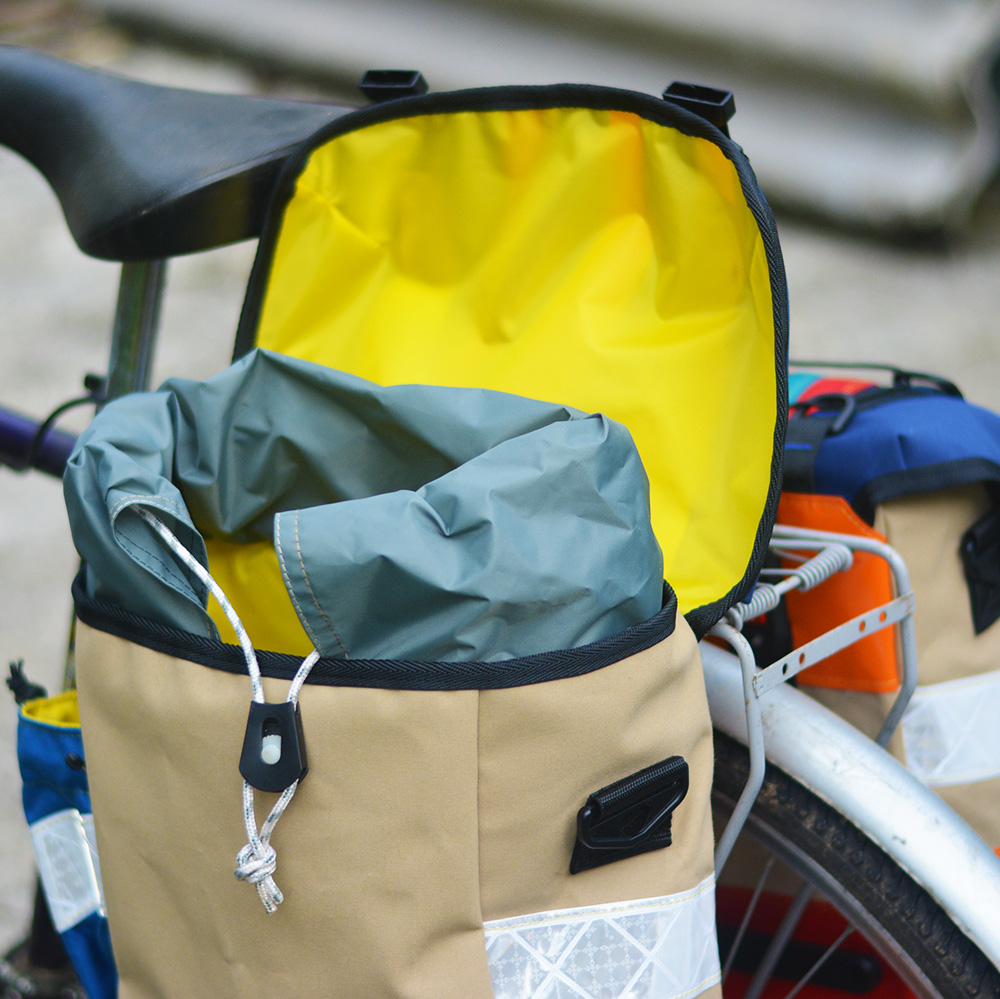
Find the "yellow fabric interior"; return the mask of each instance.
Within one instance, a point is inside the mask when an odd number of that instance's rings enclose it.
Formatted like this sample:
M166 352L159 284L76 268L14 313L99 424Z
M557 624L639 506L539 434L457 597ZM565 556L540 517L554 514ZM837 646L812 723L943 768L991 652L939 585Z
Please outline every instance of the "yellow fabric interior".
M22 704L20 709L24 716L35 721L59 727L72 728L80 728L80 721L76 690L69 690L53 697L40 698L27 701Z
M258 345L348 371L382 384L419 383L487 387L603 412L629 426L650 477L653 523L682 612L721 598L743 577L768 493L775 419L773 306L765 248L733 166L715 145L625 112L561 108L429 115L380 123L333 139L311 154L283 220L263 303ZM233 599L256 643L285 651L308 652L269 544L240 547L214 541L209 546L210 568Z

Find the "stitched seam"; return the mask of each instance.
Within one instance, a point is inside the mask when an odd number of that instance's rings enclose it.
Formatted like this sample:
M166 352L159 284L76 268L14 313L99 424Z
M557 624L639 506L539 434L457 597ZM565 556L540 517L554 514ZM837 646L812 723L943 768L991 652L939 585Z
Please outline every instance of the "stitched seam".
M960 677L932 684L919 685L915 690L912 700L914 704L937 700L939 696L945 696L954 691L962 693L981 687L992 687L1000 683L1000 669L985 673L971 676Z
M303 627L315 647L319 647L320 643L310 627L308 620L299 603L288 572L285 563L280 537L280 516L275 516L274 520L275 540L275 548L277 553L282 574L288 592Z
M600 904L533 914L519 917L509 917L489 921L486 927L487 931L500 932L510 929L540 928L556 923L579 921L606 916L612 918L653 912L686 903L716 888L715 878L711 875L694 888L668 896L604 905Z
M109 514L113 519L122 506L123 506L131 500L138 500L146 502L155 501L166 504L177 510L185 516L188 516L188 511L180 504L172 500L160 495L149 496L138 494L127 494L120 499L110 511Z
M165 562L158 554L147 549L135 541L129 541L128 546L146 555L150 561L145 563L138 563L144 569L172 590L185 598L190 599L176 586L176 580L178 564ZM184 570L182 577L196 596L198 592L194 584L201 585L201 581L181 563L179 567ZM214 637L210 617L205 625L205 633L208 638Z
M685 999L685 997L694 996L705 990L708 986L717 982L721 979L721 970L720 970L683 993L678 994L677 999Z
M302 575L314 604L343 651L345 658L349 658L349 653L337 631L323 611L316 597L308 577L301 550L298 525L299 525L299 511L295 510L295 538L297 555Z
M151 564L142 566L156 578L172 589L176 589L171 577L180 567L182 577L195 594L204 593L203 585L196 575L185 566L166 561L160 553L149 550L134 540L129 540L129 545L149 558L155 565L160 567L160 572ZM165 504L179 512L184 518L190 515L184 506L162 495L147 496L140 494L126 494L109 510L109 517L113 521L121 510L133 500ZM212 626L210 622L205 625L207 637L212 637Z
M151 564L147 564L140 566L165 583L175 588L176 573L172 577L171 570L175 570L176 566L167 561L157 552L147 549L137 542L132 540L127 541L129 547L149 558ZM184 579L190 583L189 577L185 574Z

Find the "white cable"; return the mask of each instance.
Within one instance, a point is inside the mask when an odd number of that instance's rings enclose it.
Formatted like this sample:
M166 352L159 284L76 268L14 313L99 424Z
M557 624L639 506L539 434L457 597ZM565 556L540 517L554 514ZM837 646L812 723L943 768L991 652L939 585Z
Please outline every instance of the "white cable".
M160 536L177 557L189 568L210 591L216 599L227 619L233 628L245 658L253 689L253 699L259 703L264 703L264 698L259 667L254 649L245 628L225 594L203 565L187 550L172 531L160 520L142 506L136 505L134 509Z
M235 876L255 886L267 913L273 913L284 899L273 878L277 863L276 852L270 844L270 838L279 819L291 801L299 784L298 779L283 791L258 832L256 822L254 788L244 779L243 784L243 813L248 842L237 854ZM253 701L265 703L259 666L251 641L237 613L222 590L204 567L191 554L165 524L143 507L136 505L135 510L159 535L173 552L210 590L235 632L245 658L253 692ZM321 655L314 648L298 668L288 691L287 701L296 707L299 694L311 670Z

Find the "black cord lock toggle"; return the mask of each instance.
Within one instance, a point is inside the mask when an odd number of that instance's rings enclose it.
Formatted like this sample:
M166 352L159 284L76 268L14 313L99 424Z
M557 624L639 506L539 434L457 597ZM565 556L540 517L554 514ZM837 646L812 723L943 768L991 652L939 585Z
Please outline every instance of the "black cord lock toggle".
M288 701L273 704L252 701L239 766L242 777L255 789L266 792L282 792L307 774L308 765L300 708Z

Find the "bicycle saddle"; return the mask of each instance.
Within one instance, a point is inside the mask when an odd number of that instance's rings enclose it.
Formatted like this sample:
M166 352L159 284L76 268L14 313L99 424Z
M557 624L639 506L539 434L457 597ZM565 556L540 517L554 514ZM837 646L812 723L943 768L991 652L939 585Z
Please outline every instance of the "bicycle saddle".
M58 197L72 235L82 251L95 257L123 261L155 259L199 251L259 235L271 186L285 158L296 145L323 124L352 110L346 107L199 92L136 82L17 47L0 46L0 142L24 156L44 175Z

